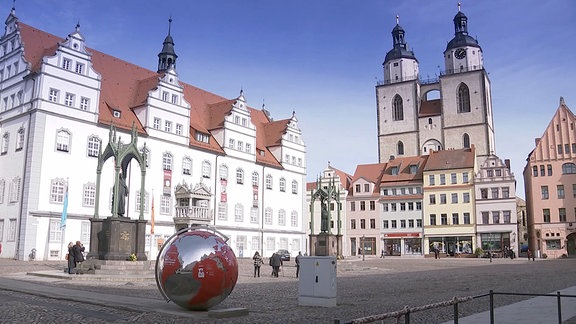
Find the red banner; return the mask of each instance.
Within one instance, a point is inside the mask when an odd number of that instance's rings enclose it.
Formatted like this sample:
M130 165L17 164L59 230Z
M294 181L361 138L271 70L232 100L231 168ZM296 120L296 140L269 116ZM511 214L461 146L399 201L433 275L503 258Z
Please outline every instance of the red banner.
M164 170L163 192L164 195L171 195L171 170Z
M221 196L220 201L223 202L227 202L227 180L225 179L221 179Z

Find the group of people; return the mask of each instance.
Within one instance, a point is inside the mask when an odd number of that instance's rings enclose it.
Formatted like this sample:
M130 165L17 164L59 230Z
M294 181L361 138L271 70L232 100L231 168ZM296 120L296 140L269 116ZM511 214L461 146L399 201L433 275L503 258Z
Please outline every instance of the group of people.
M281 267L283 266L283 262L281 256L277 253L273 253L269 260L269 264L272 268L272 277L279 277L279 272L281 272ZM260 277L260 269L263 263L263 259L257 250L253 256L254 266L254 277ZM296 279L299 275L300 263L300 259L302 255L300 251L298 255L295 259L296 265Z
M85 249L83 245L80 241L76 241L76 243L72 242L68 243L68 253L66 256L68 263L68 274L79 274L83 273L80 270L82 262L85 261L84 253Z

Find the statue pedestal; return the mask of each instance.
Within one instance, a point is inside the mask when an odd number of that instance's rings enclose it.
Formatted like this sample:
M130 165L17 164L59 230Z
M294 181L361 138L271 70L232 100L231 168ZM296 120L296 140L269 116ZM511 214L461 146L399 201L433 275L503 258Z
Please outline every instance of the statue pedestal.
M315 256L329 256L342 257L342 235L337 235L325 233L324 232L316 235L310 235L310 255Z
M133 252L139 261L146 261L147 257L145 253L146 224L147 220L137 220L121 217L109 217L105 219L91 219L91 226L90 251L87 258L95 258L101 260L127 260Z

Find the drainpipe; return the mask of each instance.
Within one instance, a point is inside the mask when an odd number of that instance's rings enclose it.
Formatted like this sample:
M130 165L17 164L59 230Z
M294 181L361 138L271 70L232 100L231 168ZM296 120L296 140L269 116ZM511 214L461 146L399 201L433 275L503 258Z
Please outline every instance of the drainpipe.
M261 185L262 193L262 198L261 207L262 205L261 212L261 217L260 238L261 242L260 247L261 251L260 253L263 258L264 256L264 247L263 249L264 241L264 220L265 214L264 197L266 188L265 187L265 167L263 164L262 167Z
M28 155L30 147L30 139L31 129L30 131L32 111L33 109L32 102L35 97L36 84L35 79L31 78L32 84L33 82L32 91L32 95L30 99L30 108L28 114L27 138L25 152L25 156L23 168L20 197L20 203L18 221L19 219L18 230L18 234L16 238L17 241L14 259L18 261L20 252L22 249L22 242L20 238L22 231L22 223L24 200L24 194L26 185L26 171L28 164ZM22 256L22 260L24 260L25 253L23 251Z

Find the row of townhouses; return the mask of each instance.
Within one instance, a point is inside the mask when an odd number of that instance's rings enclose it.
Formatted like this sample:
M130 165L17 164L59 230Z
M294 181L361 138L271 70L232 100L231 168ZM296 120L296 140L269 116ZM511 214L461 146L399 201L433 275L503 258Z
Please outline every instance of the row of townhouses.
M385 163L358 165L353 176L329 166L318 183L308 183L308 190L313 191L317 186L338 186L341 196L339 207L331 203L330 210L341 209L341 230L343 237L343 256L371 255L422 256L433 253L436 248L441 254L473 256L477 248L501 253L509 249L516 251L519 247L514 176L510 171L510 165L495 156L488 156L482 165L476 165L475 147L470 148L436 151L430 151L428 155L395 158ZM331 232L337 233L338 222L331 221Z
M250 108L243 92L231 99L194 87L179 79L176 66L185 62L176 54L170 28L156 59L156 52L150 58L159 67L152 71L90 48L78 24L64 39L20 22L13 7L6 20L4 33L0 39L0 258L62 260L68 241L83 241L89 252L91 218L98 214L99 218L111 216L115 161L109 158L103 166L97 188L97 166L100 153L110 142L135 143L146 158L142 166L134 159L126 169L127 190L123 215L137 220L141 211L148 222L146 230L146 252L153 260L161 244L180 226L198 223L213 226L229 238L228 242L239 257L251 255L256 251L268 256L278 249L303 250L306 244L305 199L306 149L296 115L275 121L266 110ZM145 177L144 191L140 186L143 173Z

